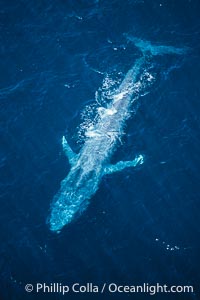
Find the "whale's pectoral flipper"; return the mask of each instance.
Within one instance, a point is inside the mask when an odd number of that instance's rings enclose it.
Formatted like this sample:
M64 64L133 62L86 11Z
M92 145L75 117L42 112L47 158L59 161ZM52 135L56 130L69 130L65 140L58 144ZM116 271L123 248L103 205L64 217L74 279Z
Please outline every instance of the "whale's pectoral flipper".
M141 155L137 156L134 160L130 161L120 161L114 165L107 165L104 170L104 174L109 174L123 170L125 168L130 167L134 167L138 165L139 164L143 164L144 160L143 156Z
M70 164L72 165L75 161L77 157L77 154L73 152L73 151L69 145L65 137L63 135L62 140L62 142L63 150L68 159Z

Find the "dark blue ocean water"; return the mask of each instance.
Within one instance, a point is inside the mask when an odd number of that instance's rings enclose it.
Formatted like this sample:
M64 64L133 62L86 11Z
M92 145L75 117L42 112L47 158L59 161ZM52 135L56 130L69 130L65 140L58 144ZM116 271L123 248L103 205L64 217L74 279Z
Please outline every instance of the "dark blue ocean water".
M199 82L200 62L200 0L165 0L57 1L9 1L1 0L0 15L1 38L0 45L1 57L0 90L1 112L1 198L0 221L0 300L46 299L184 299L200 299L199 289L200 283L200 237L200 155L200 86ZM76 129L80 122L80 115L85 106L94 103L95 93L102 84L105 74L126 73L134 64L139 54L133 44L127 42L124 33L159 44L190 48L189 52L181 56L169 55L155 58L156 79L146 95L140 98L136 114L128 121L123 142L117 149L112 161L129 160L140 152L146 156L144 164L134 169L128 169L104 178L97 193L91 200L91 204L81 217L57 234L50 231L46 223L51 201L60 186L60 182L69 172L70 166L62 151L61 138L65 134L74 150L79 151L80 147L76 139ZM172 285L194 285L195 294L160 294L153 296L146 294L69 294L63 296L55 293L47 294L25 293L24 284L38 282L70 284L74 282L101 284L113 282L125 285L156 283Z

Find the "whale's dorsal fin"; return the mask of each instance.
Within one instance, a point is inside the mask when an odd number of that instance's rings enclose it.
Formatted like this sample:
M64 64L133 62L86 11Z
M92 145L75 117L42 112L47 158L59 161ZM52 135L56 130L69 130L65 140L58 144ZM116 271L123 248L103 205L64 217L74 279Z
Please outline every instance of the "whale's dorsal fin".
M108 165L104 168L104 172L105 176L107 174L112 174L112 173L120 171L124 169L125 168L130 167L134 167L138 165L139 164L143 164L144 160L143 155L142 156L141 154L137 156L134 160L130 161L120 161L117 163L113 165L112 164Z
M68 143L64 135L62 138L62 142L63 150L69 161L70 165L73 165L76 160L77 160L77 156L78 156L71 148Z

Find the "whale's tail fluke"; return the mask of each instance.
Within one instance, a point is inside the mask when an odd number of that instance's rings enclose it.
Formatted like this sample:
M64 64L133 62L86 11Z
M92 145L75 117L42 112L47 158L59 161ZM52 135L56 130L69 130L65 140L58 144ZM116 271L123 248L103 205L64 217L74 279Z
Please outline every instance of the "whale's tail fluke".
M140 49L140 51L144 54L158 55L169 54L174 54L181 55L186 53L189 49L186 47L182 47L182 48L171 46L161 45L157 45L153 44L149 41L140 39L136 37L126 34L125 35L126 39L130 42L134 43L135 46Z

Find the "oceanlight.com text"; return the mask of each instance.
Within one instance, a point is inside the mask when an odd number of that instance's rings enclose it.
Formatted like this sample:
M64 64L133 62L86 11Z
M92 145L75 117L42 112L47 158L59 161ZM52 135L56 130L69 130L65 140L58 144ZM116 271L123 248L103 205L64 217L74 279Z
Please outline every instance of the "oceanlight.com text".
M129 293L143 293L148 294L152 296L158 293L190 293L190 294L194 293L194 288L190 285L172 285L170 286L166 284L160 285L162 284L157 283L153 285L148 283L145 283L141 285L122 285L114 283L105 283L99 284L89 283L81 284L76 282L70 285L61 283L47 283L25 284L25 290L28 294L33 292L36 294L43 293L47 294L48 293L58 293L64 295L70 293L112 293L112 294L116 293L120 293L120 294L124 293L128 294Z

